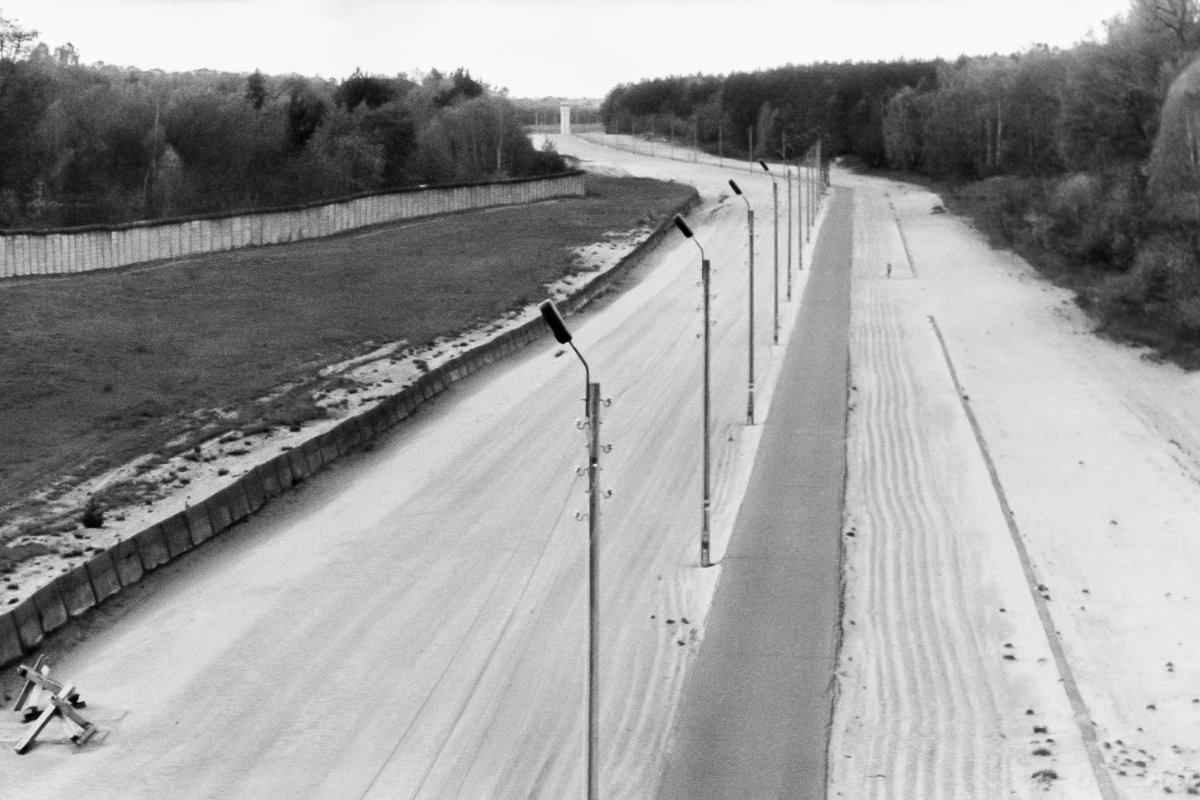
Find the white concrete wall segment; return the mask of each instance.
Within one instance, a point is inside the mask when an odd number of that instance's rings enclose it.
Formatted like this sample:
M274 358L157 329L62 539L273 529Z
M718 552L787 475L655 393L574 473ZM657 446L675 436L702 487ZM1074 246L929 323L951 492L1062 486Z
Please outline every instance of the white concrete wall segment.
M0 664L6 663L17 660L25 653L19 635L14 615L11 611L0 614Z
M136 223L110 230L0 231L0 278L82 272L250 246L268 245L332 235L381 222L566 196L584 195L583 176L580 172L558 176L513 180L481 185L436 187L350 199L314 206L164 223Z
M85 564L81 564L70 571L59 576L56 582L68 613L72 617L80 616L96 605L96 596L91 584L91 580Z

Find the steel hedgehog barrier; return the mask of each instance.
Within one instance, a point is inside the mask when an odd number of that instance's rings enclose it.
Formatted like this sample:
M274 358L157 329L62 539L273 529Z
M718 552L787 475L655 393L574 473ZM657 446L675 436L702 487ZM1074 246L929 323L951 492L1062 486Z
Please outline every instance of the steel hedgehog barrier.
M538 315L527 322L457 356L423 374L416 381L367 410L304 442L259 464L212 495L144 529L59 576L10 609L0 613L0 666L5 666L38 648L48 635L142 579L144 575L181 556L254 514L273 498L312 477L338 458L354 452L401 423L420 407L454 383L492 363L504 359L547 334L544 323ZM700 201L697 194L667 215L651 235L617 263L557 305L562 311L573 314L607 291L654 249L672 224L674 213L685 214Z
M518 178L486 183L445 185L367 193L318 203L183 219L136 222L113 226L91 226L67 229L0 231L0 278L85 272L173 258L318 238L375 225L495 206L523 204L565 196L584 196L584 172L574 171L550 176Z

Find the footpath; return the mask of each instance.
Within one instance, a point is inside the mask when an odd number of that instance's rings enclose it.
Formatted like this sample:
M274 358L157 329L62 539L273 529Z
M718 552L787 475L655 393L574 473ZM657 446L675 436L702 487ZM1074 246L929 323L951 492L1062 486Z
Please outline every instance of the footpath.
M729 800L825 797L828 741L840 613L841 532L843 516L853 202L851 190L835 189L815 249L813 264L763 434L751 480L737 518L700 652L683 693L660 796L661 800Z

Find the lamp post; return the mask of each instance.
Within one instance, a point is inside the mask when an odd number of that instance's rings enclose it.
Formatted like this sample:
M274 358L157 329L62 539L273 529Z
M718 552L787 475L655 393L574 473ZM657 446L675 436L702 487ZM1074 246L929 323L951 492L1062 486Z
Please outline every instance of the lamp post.
M729 183L735 194L741 197L746 204L747 210L748 239L749 251L749 293L748 382L747 425L754 425L754 398L755 394L754 343L754 212L748 200L734 180L730 178Z
M792 236L791 232L792 216L792 179L791 166L788 161L789 143L787 133L783 132L781 136L781 146L779 152L780 157L785 169L787 193L787 211L785 218L787 249L787 256L785 266L787 275L786 288L786 298L789 303L792 298Z
M680 215L676 215L673 220L684 236L696 243L701 255L702 282L704 299L703 304L704 327L703 340L703 478L702 523L700 553L700 563L702 568L711 566L709 555L711 506L710 493L710 296L710 265L699 242L695 239L692 231Z
M600 711L599 678L599 528L600 507L599 470L600 385L590 381L590 367L573 343L571 335L552 301L544 300L538 308L559 344L569 344L584 366L586 390L585 402L588 433L589 523L589 548L588 571L589 595L589 634L588 693L587 800L599 800L599 715Z
M765 161L760 159L758 163L771 179L773 188L774 220L774 304L774 320L773 343L778 345L779 339L779 269L778 214L778 187L774 177Z
M812 226L815 220L816 194L815 188L816 184L815 163L812 155L813 151L810 147L809 156L810 165L809 169L808 192L809 197L806 232L806 241L811 241L811 232Z
M792 299L792 272L791 268L792 258L792 211L793 207L792 202L792 175L790 165L785 161L785 169L787 176L787 213L786 217L787 221L787 271L786 294L789 303Z

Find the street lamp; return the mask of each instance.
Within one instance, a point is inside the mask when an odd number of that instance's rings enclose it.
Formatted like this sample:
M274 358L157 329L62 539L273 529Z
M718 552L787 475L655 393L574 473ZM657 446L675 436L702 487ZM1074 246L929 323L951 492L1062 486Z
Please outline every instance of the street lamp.
M792 272L791 268L792 258L792 235L791 231L792 225L792 178L791 167L785 160L784 164L787 177L787 213L786 217L787 223L787 264L786 268L787 272L786 296L789 303L792 299Z
M774 262L775 266L774 277L774 324L773 343L778 345L779 339L779 269L778 214L778 187L774 177L764 160L759 159L759 163L772 180L774 208Z
M810 163L808 179L808 193L809 197L806 233L806 242L811 240L811 232L812 226L815 220L816 196L815 188L816 184L815 168L812 155L813 151L810 147L808 157Z
M589 524L589 550L588 571L589 593L589 650L587 715L588 719L587 796L589 800L599 800L599 771L598 750L600 701L599 688L599 502L601 493L598 485L599 473L600 384L590 382L590 367L572 341L572 337L553 302L545 299L538 308L558 343L569 344L585 368L586 398L586 422L588 430Z
M729 183L735 194L742 198L747 208L747 213L749 257L749 350L747 424L754 425L755 372L754 367L754 213L748 200L734 180L730 178Z
M677 214L674 218L674 222L684 236L696 243L701 255L702 280L704 300L703 305L704 326L703 341L703 484L702 519L700 562L702 568L711 566L709 555L711 506L710 495L710 298L710 265L702 247L685 221Z
M786 290L786 298L789 303L792 299L792 273L791 269L792 259L792 179L791 166L788 161L789 141L785 131L781 136L780 158L784 166L787 186L787 212L785 216L787 247L786 271L787 275Z

